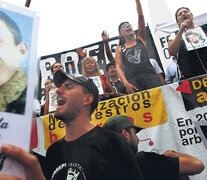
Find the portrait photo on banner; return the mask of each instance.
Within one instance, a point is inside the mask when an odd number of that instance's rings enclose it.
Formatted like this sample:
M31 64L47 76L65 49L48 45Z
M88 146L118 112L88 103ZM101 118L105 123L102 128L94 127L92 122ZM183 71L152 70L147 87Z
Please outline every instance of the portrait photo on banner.
M73 60L65 62L65 68L66 72L72 75L72 74L76 74L76 70L77 71L75 67L75 64Z
M37 67L38 62L37 53L37 49L39 18L39 14L26 8L19 7L11 4L0 1L0 149L2 144L6 143L15 145L27 151L30 149L30 140L32 121L34 96L37 85L37 78L38 74ZM25 173L21 166L11 159L8 158L0 151L0 174L9 174L17 176L25 180Z
M30 51L31 46L32 30L33 18L14 12L0 8L0 37L1 41L0 52L0 106L0 112L8 112L20 114L24 114L25 112L26 99L26 95L28 80L28 71Z

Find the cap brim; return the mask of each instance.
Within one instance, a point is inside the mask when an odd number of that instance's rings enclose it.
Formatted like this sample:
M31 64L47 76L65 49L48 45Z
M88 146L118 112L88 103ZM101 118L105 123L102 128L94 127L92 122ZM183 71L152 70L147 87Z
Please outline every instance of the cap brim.
M134 124L132 127L134 127L136 129L136 133L137 133L143 129L145 129L141 127Z
M65 73L64 71L58 70L54 75L54 83L56 87L60 87L62 84L63 83L68 79L74 80L73 79L70 75Z

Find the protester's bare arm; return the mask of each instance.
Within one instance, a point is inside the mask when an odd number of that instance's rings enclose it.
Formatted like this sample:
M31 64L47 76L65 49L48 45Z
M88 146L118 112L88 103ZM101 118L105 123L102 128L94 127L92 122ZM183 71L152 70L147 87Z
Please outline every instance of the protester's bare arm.
M49 86L45 87L46 97L46 98L44 106L44 111L43 115L47 115L49 112L49 91L50 89Z
M2 143L1 152L3 153L8 157L14 160L24 167L27 178L27 179L32 180L45 180L41 167L36 157L20 148L13 145L3 144ZM12 176L0 174L0 179L3 180L19 180L21 179L14 176Z
M136 0L136 5L138 16L138 31L137 38L141 40L145 45L146 47L146 35L145 22L143 13L142 8L140 1L141 0Z
M108 39L109 41L109 37L108 34L107 34L103 31L102 33L102 37L106 51L106 53L107 57L110 62L115 64L115 58L114 58L109 46Z
M158 76L160 79L162 85L165 85L166 84L162 74L158 74Z
M124 74L122 67L123 67L121 53L121 46L117 46L115 54L116 61L116 65L117 73L124 85L128 94L134 93L135 92L139 90L133 85L128 82Z
M176 35L174 40L170 40L168 44L168 50L170 55L172 56L176 56L179 50L180 45L182 40L182 34L185 29L185 26L186 28L189 22L187 21L183 21L185 22L181 23L180 28L177 34L178 35Z
M176 152L172 150L169 150L165 152L164 155L168 157L179 157L179 170L180 174L192 175L201 173L205 167L204 168L204 163L203 165L202 161L201 161L194 157L187 154L181 153Z

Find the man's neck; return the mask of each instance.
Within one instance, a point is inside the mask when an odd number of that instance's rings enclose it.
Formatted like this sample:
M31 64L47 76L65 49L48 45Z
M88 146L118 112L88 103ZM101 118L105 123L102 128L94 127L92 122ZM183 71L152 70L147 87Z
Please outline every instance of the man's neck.
M136 44L136 40L134 36L135 35L129 35L131 36L127 36L125 39L125 47L130 47L135 45Z
M118 81L119 79L117 75L113 76L110 76L110 81L114 82L114 83Z
M91 125L89 118L84 118L80 119L77 118L71 122L67 125L66 126L66 135L65 140L68 141L73 141L77 139L94 128L95 127L92 123Z

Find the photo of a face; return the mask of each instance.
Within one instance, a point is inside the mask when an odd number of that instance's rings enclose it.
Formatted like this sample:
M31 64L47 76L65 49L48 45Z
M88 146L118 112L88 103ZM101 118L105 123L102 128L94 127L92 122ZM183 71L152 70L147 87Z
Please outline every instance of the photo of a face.
M195 44L202 43L206 40L204 39L203 39L201 35L196 33L189 33L191 34L186 34L186 38L188 42L195 43Z
M0 8L0 112L8 112L20 114L24 114L25 108L26 95L27 83L27 73L28 69L27 67L29 63L28 61L29 48L31 40L31 33L25 31L26 26L31 26L27 31L31 31L32 23L32 17L31 19L26 16L20 14L5 10ZM20 19L24 21L19 25ZM26 25L22 25L22 23L29 23ZM25 38L25 34L30 37ZM22 33L22 28L24 30Z
M66 72L70 74L76 74L76 71L74 61L70 61L65 63Z

